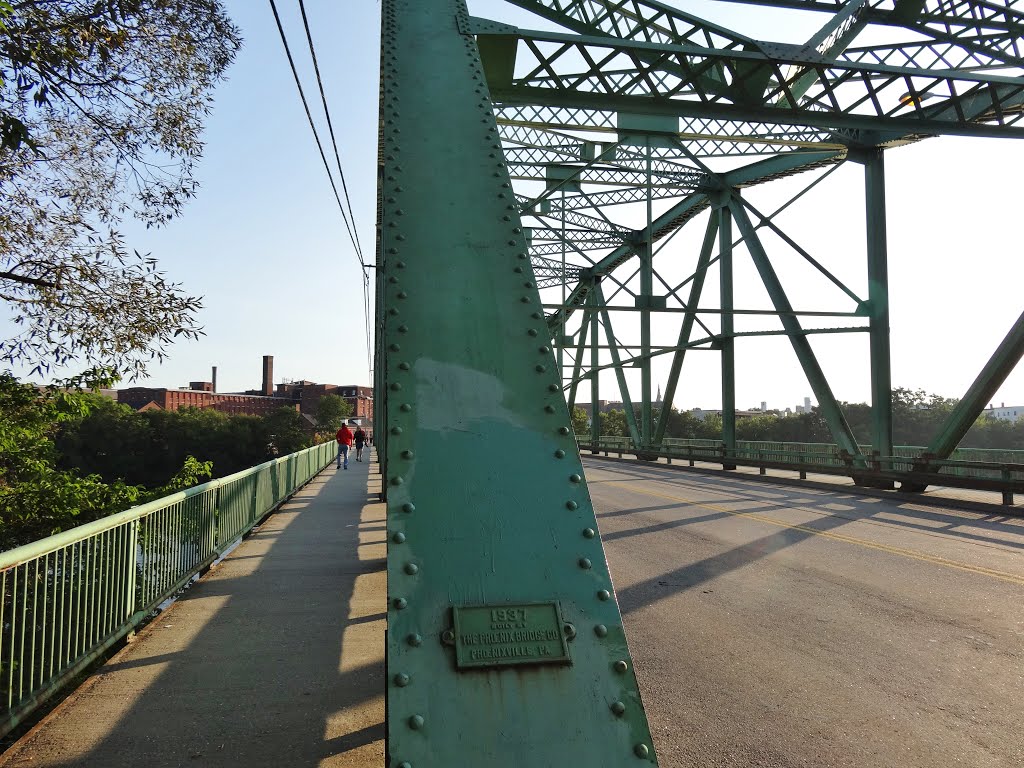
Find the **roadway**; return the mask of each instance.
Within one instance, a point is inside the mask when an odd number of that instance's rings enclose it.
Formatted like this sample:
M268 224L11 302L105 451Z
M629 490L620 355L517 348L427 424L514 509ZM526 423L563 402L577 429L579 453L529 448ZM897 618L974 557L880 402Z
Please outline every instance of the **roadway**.
M974 768L1024 766L1024 741L1020 736L1024 682L1024 520L826 491L765 484L724 473L712 475L647 464L586 459L587 475L662 767L967 766Z

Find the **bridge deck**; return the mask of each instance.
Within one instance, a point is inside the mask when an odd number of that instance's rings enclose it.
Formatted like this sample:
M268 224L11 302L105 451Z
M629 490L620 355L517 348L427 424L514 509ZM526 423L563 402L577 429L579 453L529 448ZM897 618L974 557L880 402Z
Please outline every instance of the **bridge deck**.
M173 605L0 761L3 766L97 766L320 766L335 768L383 764L383 645L386 587L383 506L376 503L380 475L368 472L371 465L352 461L348 471L325 470Z
M1024 682L1024 520L811 488L782 487L736 476L714 476L649 465L586 459L588 477L662 766L778 767L801 766L1016 766L1024 764L1018 725L1024 714L1019 692ZM383 642L385 595L383 508L375 503L378 477L356 462L347 473L329 469L294 498L0 762L8 766L381 766L383 762Z

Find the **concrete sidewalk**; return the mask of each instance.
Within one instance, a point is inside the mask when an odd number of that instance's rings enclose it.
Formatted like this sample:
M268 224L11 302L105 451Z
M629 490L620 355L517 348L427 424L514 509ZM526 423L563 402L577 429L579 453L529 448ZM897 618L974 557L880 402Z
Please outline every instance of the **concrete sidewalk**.
M333 464L272 515L264 524L2 757L0 766L67 767L298 766L383 766L384 747L384 643L386 592L384 505L377 502L380 478L375 463L351 461L347 471L336 471Z

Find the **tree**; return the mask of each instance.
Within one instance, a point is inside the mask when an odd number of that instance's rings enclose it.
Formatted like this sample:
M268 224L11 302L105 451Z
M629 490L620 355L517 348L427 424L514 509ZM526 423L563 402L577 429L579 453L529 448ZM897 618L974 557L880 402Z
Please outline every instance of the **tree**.
M0 360L34 366L34 372L73 362L109 366L123 373L142 374L151 359L162 359L174 337L196 338L202 331L194 319L201 302L165 278L153 259L129 250L117 228L127 215L157 227L177 215L198 189L192 173L203 147L200 137L203 119L209 112L212 87L222 78L240 44L239 32L226 15L219 0L29 0L0 4L0 298L8 303L20 332L0 342Z
M571 420L573 428L575 434L580 435L588 434L590 429L590 421L588 413L583 409L578 407L574 407L571 416Z
M143 489L120 482L106 483L96 474L82 476L75 471L58 468L53 436L61 423L80 419L88 411L89 403L82 395L53 388L39 390L33 386L20 383L7 373L0 376L0 548L8 549L126 508L143 497Z
M318 429L325 432L334 433L340 428L344 420L352 414L353 409L350 403L342 397L334 394L325 394L320 399L315 410L315 418Z
M282 407L263 417L266 444L270 455L267 457L282 456L298 451L310 444L310 440L305 428L303 418L294 408Z
M624 410L611 410L606 413L600 414L601 418L600 422L601 426L600 434L603 436L625 436L629 434L628 427L625 416Z

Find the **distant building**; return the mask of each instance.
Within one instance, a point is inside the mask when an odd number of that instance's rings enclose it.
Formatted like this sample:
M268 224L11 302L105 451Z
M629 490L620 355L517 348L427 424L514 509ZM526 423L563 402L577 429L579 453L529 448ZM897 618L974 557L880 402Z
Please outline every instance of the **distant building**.
M111 396L137 410L196 408L210 408L232 414L247 414L261 416L283 407L297 410L311 422L321 398L328 393L343 397L352 407L351 417L365 426L373 424L373 391L371 386L320 384L307 380L277 384L276 390L273 383L273 356L264 356L262 363L263 380L261 389L232 393L218 393L216 385L217 367L212 368L212 381L192 381L187 388L177 389L137 387L108 392Z
M999 407L995 408L990 404L989 408L983 411L983 414L994 419L1009 421L1015 421L1024 416L1024 405L1020 406L1005 406L1005 403L1001 403Z
M276 398L241 394L217 394L207 390L134 387L117 391L117 400L137 410L152 410L158 408L164 410L178 410L184 408L209 408L231 414L246 414L262 416L282 407L298 408L296 404Z

